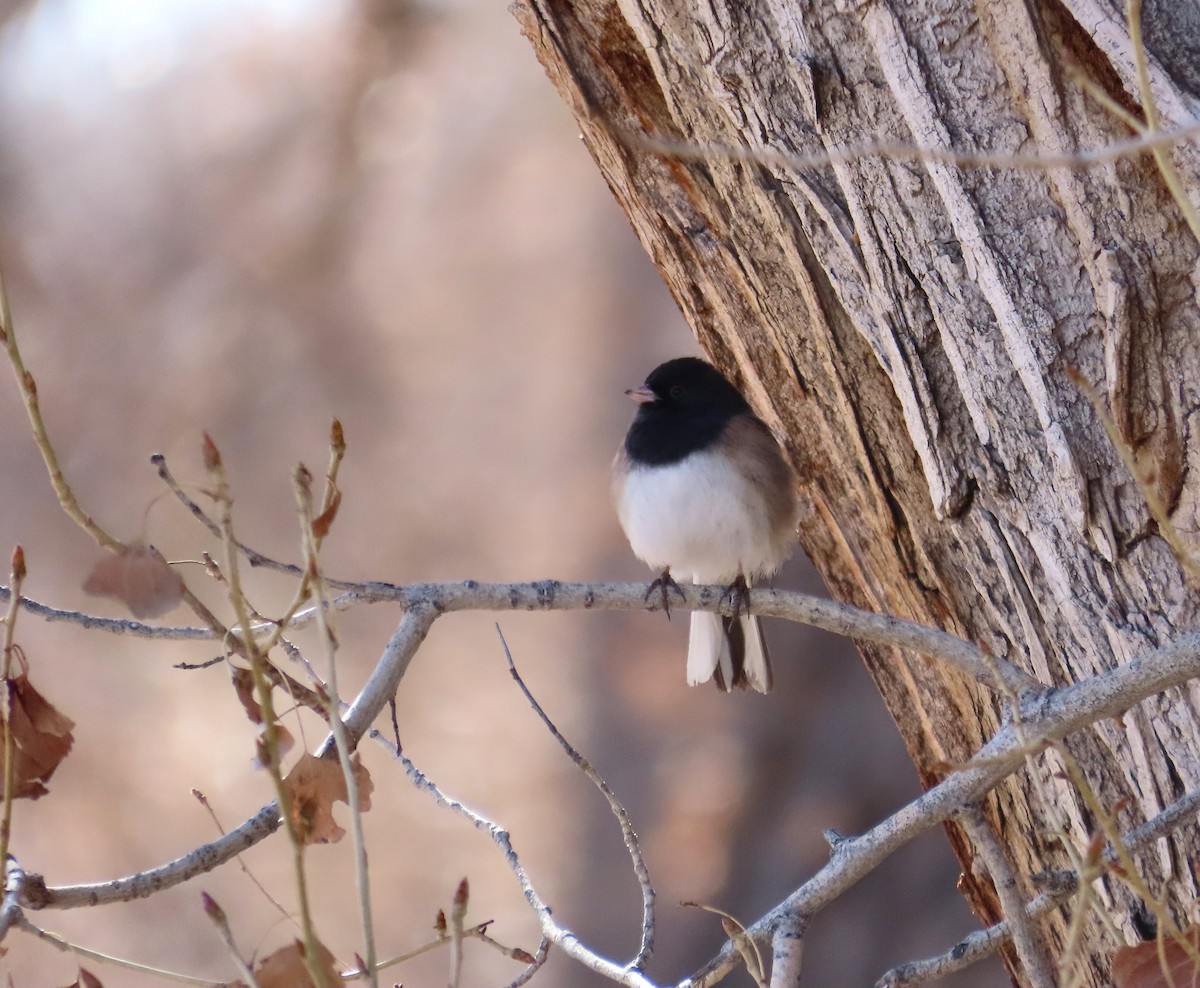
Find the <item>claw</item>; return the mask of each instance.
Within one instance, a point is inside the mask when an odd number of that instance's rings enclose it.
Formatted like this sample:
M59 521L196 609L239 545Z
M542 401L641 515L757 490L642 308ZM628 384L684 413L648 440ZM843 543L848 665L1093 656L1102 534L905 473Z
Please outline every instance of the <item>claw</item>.
M749 587L743 573L739 572L735 579L725 590L722 595L723 602L727 597L733 610L729 620L734 621L744 614L749 615L750 611L750 598Z
M686 596L675 580L671 576L669 567L663 570L660 576L651 582L643 599L649 601L650 597L657 591L661 594L661 606L670 621L669 591L674 590L682 599L686 600Z

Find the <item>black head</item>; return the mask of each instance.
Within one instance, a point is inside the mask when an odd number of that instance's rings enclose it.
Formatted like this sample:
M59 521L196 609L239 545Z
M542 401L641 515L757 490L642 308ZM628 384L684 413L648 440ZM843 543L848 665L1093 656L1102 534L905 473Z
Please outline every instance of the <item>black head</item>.
M714 442L734 416L751 413L745 399L722 374L709 364L697 358L685 357L666 362L650 373L643 387L626 392L641 405L626 438L625 450L633 462L651 465L662 465L676 462Z

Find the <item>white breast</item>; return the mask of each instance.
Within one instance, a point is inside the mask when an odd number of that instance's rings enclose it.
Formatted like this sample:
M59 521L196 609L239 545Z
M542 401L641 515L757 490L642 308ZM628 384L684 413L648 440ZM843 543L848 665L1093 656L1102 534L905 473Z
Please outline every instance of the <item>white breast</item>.
M617 492L618 517L636 555L654 569L670 568L678 575L690 574L696 583L730 583L741 569L748 578L775 572L786 556L786 541L772 536L767 507L761 494L732 468L725 457L701 451L669 466L635 466Z

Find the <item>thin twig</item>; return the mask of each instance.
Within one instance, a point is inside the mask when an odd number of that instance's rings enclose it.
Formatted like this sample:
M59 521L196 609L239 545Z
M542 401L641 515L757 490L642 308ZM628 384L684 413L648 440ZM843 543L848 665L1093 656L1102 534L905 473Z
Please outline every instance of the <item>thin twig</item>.
M548 958L551 940L543 934L538 948L527 964L525 970L503 988L521 988L533 978L545 963Z
M19 545L13 550L10 581L14 589L4 621L3 650L0 656L0 694L2 701L1 713L3 732L3 805L0 811L0 862L7 862L10 842L15 781L15 737L13 719L15 705L14 686L12 673L15 645L15 628L20 602L20 589L26 575L26 566L23 548Z
M368 982L373 988L378 986L376 945L372 912L366 842L363 831L359 784L351 759L352 747L342 718L338 687L336 637L328 622L325 586L319 565L320 540L314 530L311 479L307 471L301 464L294 473L294 485L301 528L302 548L306 563L306 581L316 599L316 613L320 637L326 652L328 672L326 682L327 718L347 793L355 855L355 869L364 948L363 958ZM335 490L334 481L339 455L330 468L329 490Z
M265 766L272 782L292 853L292 864L303 937L305 966L316 988L329 988L318 949L319 941L313 920L304 857L304 846L292 812L291 795L283 776L280 752L280 729L274 709L272 683L264 673L269 663L252 634L247 598L241 586L232 510L233 502L228 476L218 449L206 433L203 446L205 466L215 486L214 498L220 509L219 522L224 544L224 573L228 590L228 598L243 632L242 643L254 682L255 699L261 709L265 747Z
M1143 136L1156 135L1160 130L1160 119L1150 80L1148 60L1142 33L1142 0L1127 0L1127 24L1134 61L1140 99L1146 119L1145 129L1137 128ZM1191 202L1170 156L1171 145L1152 147L1153 156L1165 184L1181 210L1194 238L1200 242L1200 216Z
M592 782L604 797L617 820L641 892L643 908L641 938L638 952L628 967L639 970L644 968L653 951L655 927L655 892L636 832L625 808L611 788L599 773L562 734L533 695L517 670L513 657L498 623L496 627L507 662L509 672L533 710L579 770Z
M1012 925L1009 917L987 928L971 933L943 954L917 961L907 962L888 971L877 983L877 988L908 988L944 977L965 969L993 955L1011 938ZM1132 829L1122 837L1121 843L1131 852L1139 851L1151 843L1169 835L1182 826L1193 822L1200 807L1200 790L1180 798L1150 820ZM1037 919L1054 909L1075 892L1079 885L1079 875L1072 870L1041 875L1041 882L1051 887L1025 904L1024 913L1032 919ZM1109 846L1101 857L1105 865L1110 866L1117 861L1116 847Z
M517 960L527 964L540 966L536 955L532 955L520 948L511 948L490 937L486 931L493 921L489 920L462 930L464 937L477 939L513 960ZM421 945L402 954L390 957L377 963L376 971L382 971L406 962L437 948L448 945L451 939L444 927L444 914L439 911L439 923L437 935L432 939ZM344 977L348 979L365 977L365 972L359 968L344 973ZM514 988L511 983L507 988Z
M35 379L25 366L18 346L3 278L0 274L0 336L15 374L34 438L48 473L53 488L64 512L100 545L114 552L121 552L125 547L124 543L109 534L82 509L63 473L42 417Z
M1200 675L1200 635L1192 634L1136 658L1121 666L1071 685L1024 697L1019 732L1011 721L983 746L977 757L860 837L840 840L825 867L751 926L747 933L765 941L781 923L794 922L797 916L809 919L881 863L897 849L968 804L979 799L1022 765L1029 739L1056 741L1103 719L1120 715L1142 700ZM735 962L732 945L727 943L716 957L680 985L712 985L731 969Z
M979 804L971 804L958 817L986 869L998 896L1003 915L1010 919L1014 947L1032 988L1054 988L1055 983L1045 945L1025 910L1025 899L1005 852Z
M447 935L449 939L450 974L448 981L448 988L459 988L463 964L463 941L469 894L469 886L468 879L464 877L457 886L447 920Z
M127 970L150 975L184 984L204 986L210 988L214 983L213 978L199 978L173 971L135 962L88 948L68 940L57 934L44 930L30 922L26 916L22 915L17 922L18 928L57 949L63 952L97 961Z
M243 872L249 880L275 909L281 917L294 925L299 929L299 925L295 918L269 891L256 877L239 854L234 857ZM219 834L225 837L226 831L204 793L193 787L192 794L207 812Z
M1158 528L1159 533L1169 546L1179 565L1186 573L1195 587L1200 585L1200 563L1193 556L1176 529L1167 505L1163 503L1156 486L1146 475L1146 471L1139 465L1132 450L1096 389L1082 374L1073 368L1068 368L1066 374L1071 383L1082 393L1092 407L1126 469L1134 479Z
M168 467L164 454L153 454L150 459L162 481L191 514L215 537L221 538L220 526L205 511L181 486ZM237 540L235 544L252 568L261 568L275 571L301 579L304 574L304 567L272 558ZM343 589L359 586L356 582L338 580L326 577L327 585ZM331 473L337 473L331 465Z
M1119 866L1113 871L1152 912L1157 922L1159 940L1172 939L1188 955L1200 971L1200 951L1182 932L1167 907L1148 887L1138 871L1129 850L1122 841L1114 816L1100 801L1076 759L1061 744L1056 747L1069 776L1106 838Z
M792 154L768 148L755 148L718 143L661 139L622 128L610 128L614 136L635 148L683 161L703 162L714 159L755 163L791 171L805 171L871 158L943 163L965 168L1000 168L1030 171L1046 171L1065 168L1077 170L1089 168L1200 137L1200 120L1169 131L1160 130L1093 149L1074 153L1014 154L994 152L965 152L893 142L867 142L862 144L828 148L811 154Z
M216 928L232 959L240 974L244 977L249 988L259 988L258 982L249 963L242 957L224 911L214 899L206 893L201 893L204 911Z
M489 836L499 849L518 883L526 900L537 916L545 939L556 945L566 954L602 976L627 988L657 988L656 984L640 972L620 965L591 950L575 933L558 923L530 880L506 830L486 817L445 793L421 771L402 751L393 749L413 784L433 797L438 804L452 811ZM385 746L391 748L391 743L377 730L370 735Z

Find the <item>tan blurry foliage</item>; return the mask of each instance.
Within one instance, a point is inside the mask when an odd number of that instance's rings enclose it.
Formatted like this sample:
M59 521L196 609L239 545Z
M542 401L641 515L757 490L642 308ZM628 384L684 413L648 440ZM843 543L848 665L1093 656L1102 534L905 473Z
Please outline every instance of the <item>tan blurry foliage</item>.
M86 593L120 600L138 619L159 617L174 609L182 600L184 584L180 576L153 547L136 543L132 543L119 553L104 558L94 566L83 585Z
M1192 954L1200 945L1200 926L1193 925L1182 933L1182 941L1163 938L1119 948L1114 956L1112 970L1113 981L1116 988L1192 988L1200 983L1200 968Z
M86 969L80 968L77 980L66 988L103 988L102 981Z

